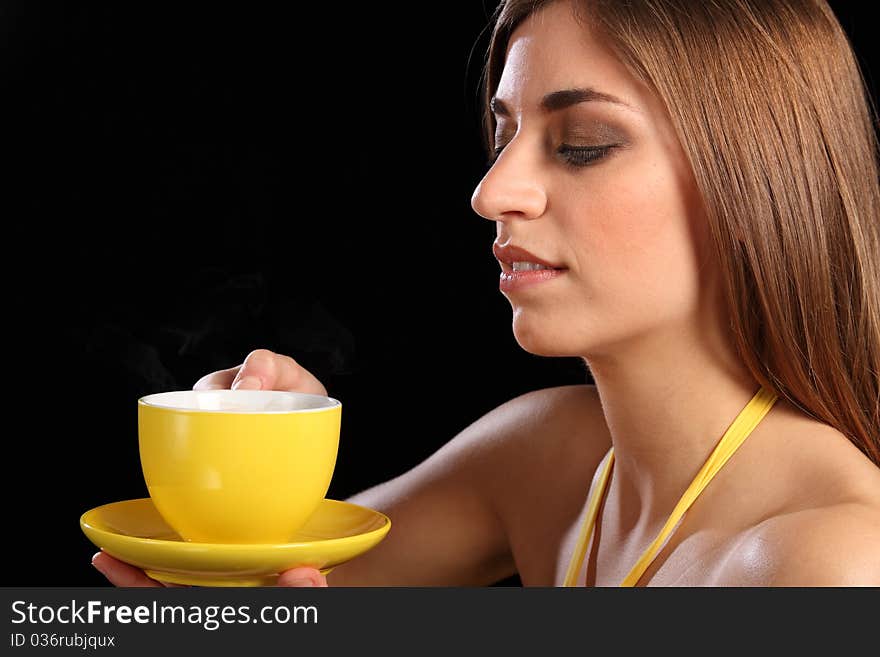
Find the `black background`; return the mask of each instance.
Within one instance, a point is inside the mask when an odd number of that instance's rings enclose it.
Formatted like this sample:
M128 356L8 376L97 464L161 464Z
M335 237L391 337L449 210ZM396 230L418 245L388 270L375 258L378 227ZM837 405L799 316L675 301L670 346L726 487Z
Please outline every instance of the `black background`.
M539 358L520 350L511 333L509 304L497 289L498 267L491 254L494 225L472 213L469 196L485 170L476 97L493 0L465 2L311 6L270 10L235 4L188 7L133 3L4 3L0 9L4 254L6 277L6 389L15 403L5 406L4 585L103 585L106 581L88 565L94 548L78 528L79 514L99 504L147 495L137 458L136 399L151 392L191 387L202 374L238 363L258 346L291 355L314 373L344 406L338 465L328 496L339 499L406 471L494 406L531 389L590 380L578 360ZM876 96L874 77L880 70L868 4L833 2L854 43Z

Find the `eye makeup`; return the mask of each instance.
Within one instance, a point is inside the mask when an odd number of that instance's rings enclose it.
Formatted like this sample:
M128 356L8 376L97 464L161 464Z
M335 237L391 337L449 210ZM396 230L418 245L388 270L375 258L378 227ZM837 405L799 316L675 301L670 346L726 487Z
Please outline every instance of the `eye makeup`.
M611 150L626 145L629 140L621 130L607 123L593 119L585 120L572 117L550 126L548 137L549 150L559 156L566 164L576 168L587 166L605 157ZM506 136L510 131L503 121L498 123L496 131L496 144L494 155L486 165L491 166L500 155L509 140Z

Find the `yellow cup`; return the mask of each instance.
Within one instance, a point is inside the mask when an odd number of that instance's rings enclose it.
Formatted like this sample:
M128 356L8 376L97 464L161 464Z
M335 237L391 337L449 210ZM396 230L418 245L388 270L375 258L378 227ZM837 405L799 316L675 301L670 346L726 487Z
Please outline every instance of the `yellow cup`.
M310 394L278 391L186 390L147 395L138 400L138 431L141 466L150 497L163 518L186 541L214 543L288 543L325 497L335 468L341 423L341 403L333 398Z

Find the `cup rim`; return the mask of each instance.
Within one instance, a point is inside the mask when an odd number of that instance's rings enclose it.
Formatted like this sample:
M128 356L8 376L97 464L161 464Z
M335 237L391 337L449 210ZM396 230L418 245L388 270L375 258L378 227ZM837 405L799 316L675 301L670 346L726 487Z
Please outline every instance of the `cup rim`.
M334 398L324 395L300 392L271 390L245 390L214 389L210 390L175 390L149 394L138 398L138 405L152 408L156 408L185 413L212 414L224 414L247 415L251 414L268 415L300 414L325 412L342 406L341 402ZM302 398L312 398L324 400L326 404L313 408L308 408L277 410L204 409L185 406L157 403L171 395L179 395L184 393L193 394L198 396L207 395L233 396L245 393L258 393L269 394L275 397Z

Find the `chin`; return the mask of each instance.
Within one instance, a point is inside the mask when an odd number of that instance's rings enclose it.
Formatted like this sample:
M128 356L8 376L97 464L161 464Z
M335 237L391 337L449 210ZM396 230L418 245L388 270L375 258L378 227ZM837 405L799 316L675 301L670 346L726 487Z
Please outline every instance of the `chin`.
M580 355L580 350L556 328L551 330L545 325L537 325L526 321L518 320L515 316L513 323L513 331L515 339L521 348L527 352L538 356L555 357L565 357L576 356Z

